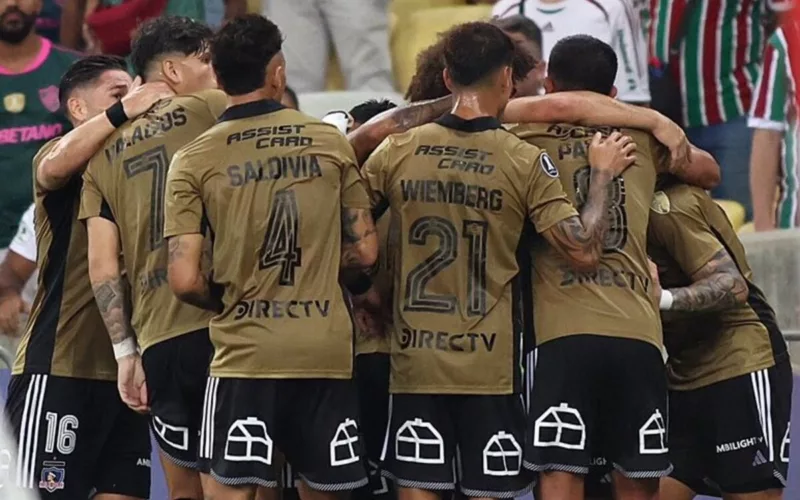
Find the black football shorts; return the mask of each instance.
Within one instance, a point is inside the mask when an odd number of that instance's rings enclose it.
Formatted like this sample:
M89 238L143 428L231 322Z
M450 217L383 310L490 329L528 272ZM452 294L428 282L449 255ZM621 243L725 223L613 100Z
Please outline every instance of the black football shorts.
M522 467L525 424L524 402L521 395L454 395L392 394L389 401L390 415L382 452L384 472L399 487L442 491L459 490L468 497L514 498L530 491L534 476Z
M367 460L366 464L370 482L368 486L360 489L353 493L354 500L388 499L395 498L394 486L382 473L380 466L380 457L388 419L390 360L389 353L362 353L355 358L355 378L358 392L360 420L359 424L364 441Z
M9 386L6 412L18 444L16 466L11 468L8 480L14 480L19 487L36 490L40 498L66 500L89 498L95 493L116 494L139 498L150 498L150 463L151 449L147 417L134 412L121 401L116 382L70 378L43 374L22 374L12 376Z
M629 478L655 478L665 476L672 470L667 448L667 395L665 369L661 353L655 346L643 341L595 335L573 335L548 341L538 347L531 394L525 467L533 471L560 471L583 475L595 472L602 462Z
M203 403L210 361L213 354L213 347L210 341L208 329L203 329L158 343L150 347L143 353L142 360L147 382L148 395L151 412L151 427L162 456L177 465L195 470L198 466L198 438L200 430Z
M670 392L669 401L670 416L669 420L670 454L675 467L671 476L701 494L717 496L721 493L736 494L752 493L774 488L781 489L785 487L789 462L790 420L793 377L789 359L784 359L773 367L737 377L694 390Z
M231 486L254 485L271 488L278 486L281 472L276 455L279 449L297 475L313 489L321 491L350 491L367 485L368 481L363 462L363 445L358 426L358 409L355 385L352 380L316 379L246 379L209 377L205 393L199 451L201 470L207 470L213 479L222 484Z

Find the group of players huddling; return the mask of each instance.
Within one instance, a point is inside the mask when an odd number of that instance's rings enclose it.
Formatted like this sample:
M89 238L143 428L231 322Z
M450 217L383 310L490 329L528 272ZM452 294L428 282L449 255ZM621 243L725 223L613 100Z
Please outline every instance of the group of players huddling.
M262 16L249 15L232 20L216 33L189 18L162 17L143 24L131 47L136 83L117 57L90 56L75 62L60 82L60 101L75 129L44 146L34 160L39 289L13 371L6 408L19 444L11 480L48 498L148 499L150 429L159 446L171 500L268 499L296 481L300 498L326 500L354 491L356 496L428 500L451 494L474 498L514 498L534 489L537 500L692 498L697 493L715 493L732 500L779 499L787 477L791 375L786 348L772 311L751 279L743 248L723 213L703 190L719 181L719 167L709 155L690 146L678 127L657 113L613 100L617 62L612 48L588 36L567 37L551 51L545 96L510 97L532 68L532 57L495 24L478 22L455 26L419 57L415 103L349 122L349 133L281 105L286 73L279 28Z

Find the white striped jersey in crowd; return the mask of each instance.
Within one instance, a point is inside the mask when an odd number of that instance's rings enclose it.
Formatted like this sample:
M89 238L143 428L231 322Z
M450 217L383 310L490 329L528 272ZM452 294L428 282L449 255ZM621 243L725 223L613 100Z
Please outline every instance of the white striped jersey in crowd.
M611 45L617 54L619 65L619 69L615 83L618 90L618 98L623 101L636 103L649 102L650 98L647 65L647 49L639 12L634 5L633 0L562 0L556 3L537 0L499 0L494 6L492 12L493 16L504 17L521 14L533 20L541 30L543 41L543 56L546 61L553 46L561 39L571 35L584 34L593 36Z
M780 195L777 207L776 223L778 228L787 228L800 227L800 211L797 206L800 202L800 141L797 112L797 83L794 76L798 70L795 66L800 64L800 54L790 57L790 47L796 51L800 48L795 48L794 43L790 44L788 40L800 40L800 20L786 23L771 36L765 49L763 66L750 113L749 125L753 128L772 130L782 132L782 142L780 180Z
M750 107L766 40L766 20L770 2L763 0L653 0L651 9L650 54L663 64L668 62L671 43L678 34L682 18L686 16L686 29L678 57L673 69L680 84L683 101L683 118L686 126L691 127L723 123L746 115Z
M21 219L16 233L9 245L9 249L29 261L36 262L37 252L34 221L34 213L35 205L32 203L23 215Z

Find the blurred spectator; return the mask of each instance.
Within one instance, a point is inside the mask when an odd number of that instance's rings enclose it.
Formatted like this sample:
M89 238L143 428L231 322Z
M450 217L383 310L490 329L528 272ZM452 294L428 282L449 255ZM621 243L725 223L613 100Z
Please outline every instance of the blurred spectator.
M571 35L584 34L593 36L611 45L618 57L619 68L615 82L618 92L617 97L623 101L636 104L647 104L650 100L647 67L647 57L646 44L639 13L628 0L593 0L589 2L566 0L500 0L493 6L492 14L500 18L515 15L523 15L532 19L541 30L543 41L543 59L546 61L553 46L561 39Z
M62 11L62 5L64 0L42 0L42 8L35 25L36 32L40 35L56 43L60 43L60 27Z
M37 251L34 220L34 213L35 205L31 204L24 214L20 222L19 228L4 257L0 259L0 334L11 335L15 336L23 331L31 305L35 296L37 256Z
M750 167L751 187L755 230L760 231L782 228L800 227L800 130L798 124L796 94L797 88L792 69L798 61L789 57L789 49L797 50L794 45L800 32L800 22L789 20L770 37L765 51L762 68L750 114L749 125L754 129Z
M206 4L216 2L224 5L224 13L226 18L246 13L246 0L64 0L61 24L61 40L66 46L77 49L83 49L93 53L106 53L123 56L129 53L131 35L142 21L160 15L178 15L206 21Z
M296 92L291 88L288 85L285 89L284 94L281 100L281 104L285 106L292 109L299 110L299 101Z
M687 135L694 144L712 154L722 168L722 184L711 193L717 198L733 199L745 206L748 220L752 212L749 184L749 161L751 150L752 133L748 128L746 115L751 105L755 84L759 71L766 38L767 25L771 17L766 0L691 0L687 1L655 0L651 18L650 50L655 68L668 68L663 77L674 82L676 102L671 106L682 109L681 119L687 128ZM654 95L654 101L661 97Z
M515 85L515 96L531 96L543 94L543 81L546 75L546 62L543 57L542 43L542 34L537 25L530 19L521 15L514 15L509 17L497 18L491 22L506 32L514 41L531 55L536 62L535 66L528 74L526 78Z
M0 0L0 95L2 102L0 109L0 221L0 258L14 235L21 217L33 199L32 188L33 183L31 162L34 155L45 142L65 132L69 125L59 110L58 87L61 76L67 68L79 55L61 48L35 33L33 29L41 6L40 0Z
M374 90L381 91L394 89L389 50L388 23L388 0L262 0L263 13L278 25L287 36L282 48L287 62L287 80L298 93L321 91L325 89L327 69L332 41L348 90Z

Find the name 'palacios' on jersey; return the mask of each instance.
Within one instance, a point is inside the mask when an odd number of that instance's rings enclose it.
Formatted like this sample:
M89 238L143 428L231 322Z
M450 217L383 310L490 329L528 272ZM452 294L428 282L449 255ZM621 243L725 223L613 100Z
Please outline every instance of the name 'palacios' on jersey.
M187 121L186 109L180 105L162 114L155 114L160 109L162 109L168 105L169 101L165 100L150 111L154 116L147 114L148 120L141 120L142 123L134 125L132 132L128 135L118 137L116 141L104 150L105 157L109 163L113 162L115 158L127 149L141 142L152 138L160 133L167 132L174 127L180 127L186 125Z

